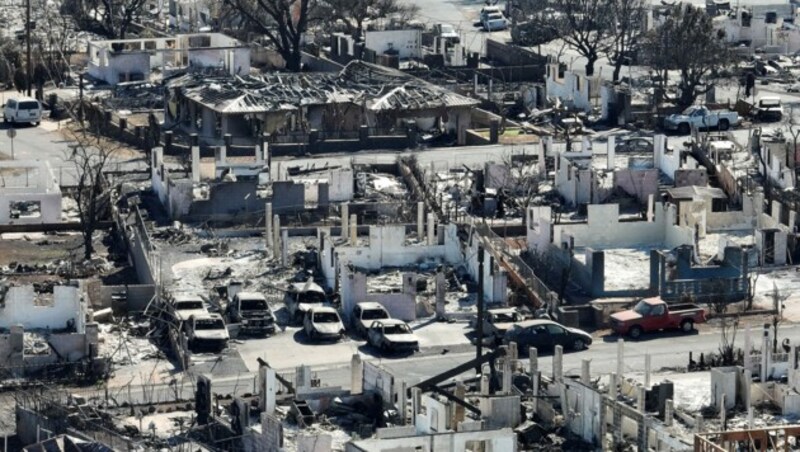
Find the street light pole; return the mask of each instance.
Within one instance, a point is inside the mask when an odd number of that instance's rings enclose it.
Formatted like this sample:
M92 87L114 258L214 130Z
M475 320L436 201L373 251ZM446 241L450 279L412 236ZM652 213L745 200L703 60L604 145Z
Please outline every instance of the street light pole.
M26 0L26 21L25 25L26 37L26 54L27 62L26 60L27 83L27 96L31 97L31 90L33 79L32 69L31 46L31 0Z

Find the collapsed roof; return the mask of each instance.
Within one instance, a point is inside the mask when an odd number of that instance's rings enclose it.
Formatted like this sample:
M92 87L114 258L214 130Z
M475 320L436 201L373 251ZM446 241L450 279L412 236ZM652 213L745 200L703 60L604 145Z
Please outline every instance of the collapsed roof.
M377 112L398 110L415 111L459 107L470 107L478 105L478 101L452 92L394 69L354 60L338 73L279 73L239 76L222 75L212 76L202 73L188 73L168 81L166 85L170 95L179 94L218 113L237 114L294 111L306 106L347 103L362 105L367 110Z

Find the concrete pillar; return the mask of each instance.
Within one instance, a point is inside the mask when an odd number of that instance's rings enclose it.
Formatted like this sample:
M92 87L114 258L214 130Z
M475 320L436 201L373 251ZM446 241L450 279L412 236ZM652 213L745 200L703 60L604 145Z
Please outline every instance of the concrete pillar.
M616 401L618 397L618 385L617 374L612 372L609 379L609 397L614 401Z
M458 425L465 420L465 407L460 404L456 404L456 408L454 411L454 416L453 429L457 430ZM455 389L455 396L463 400L466 398L466 386L461 382L457 382Z
M270 415L274 414L276 405L276 396L278 389L278 383L275 369L266 367L262 367L265 374L264 384L265 382L263 398L263 411Z
M509 358L508 349L506 346L506 352L505 356L502 361L503 362L502 375L502 393L505 395L511 395L512 379L512 368L511 364L512 360Z
M419 413L421 405L421 389L417 387L411 387L411 425L416 425L416 418Z
M653 193L648 195L647 210L647 220L648 222L652 222L654 221L655 209L655 202Z
M399 394L398 395L398 399L397 408L399 412L400 416L400 424L405 425L407 421L407 384L405 381L401 381Z
M538 371L538 350L534 347L529 347L529 368L531 376L535 375Z
M350 237L350 241L352 246L357 246L358 242L357 233L358 222L357 221L357 215L353 214L350 217L349 223Z
M624 375L624 339L619 338L617 342L617 375L621 377Z
M648 352L645 356L645 366L644 383L644 387L647 389L651 388L650 387L651 365L651 356Z
M752 370L752 358L751 354L752 346L750 331L750 327L748 324L745 329L744 336L744 358L743 360L744 368L748 370Z
M754 427L754 411L753 407L748 407L747 410L747 421L748 429L753 429Z
M191 175L193 183L200 183L200 150L199 146L191 146Z
M591 150L591 143L587 136L586 138L585 135L582 139L582 152L590 152ZM613 167L609 168L613 170Z
M726 402L726 398L727 394L723 393L721 396L720 404L719 409L719 413L721 426L723 431L727 430L726 423L726 418L727 414L725 406Z
M359 354L353 354L351 361L351 394L357 395L363 393L363 362Z
M531 375L532 380L532 384L531 388L532 392L532 409L535 414L538 408L538 397L539 391L540 373L537 371Z
M518 346L516 342L513 341L508 344L508 357L511 361L514 372L517 368L516 364L519 356L518 353Z
M646 389L642 386L638 386L637 389L637 410L643 413L645 412Z
M761 348L761 357L760 382L766 382L769 363L770 346L769 341L769 331L766 327L763 332Z
M797 380L797 345L792 345L789 352L789 360L788 379L788 383L790 388L794 388L796 384Z
M608 139L607 148L607 169L613 171L615 168L616 163L615 162L615 137L611 135Z
M421 201L417 203L417 233L418 239L421 243L424 239L424 230L425 208L425 203Z
M671 426L673 422L674 414L674 403L672 399L667 399L666 401L664 423L667 427Z
M481 395L486 396L490 395L490 391L489 376L485 374L481 376L480 385L480 391Z
M581 382L587 386L591 384L590 377L590 359L582 359L581 374Z
M439 319L446 319L445 304L446 284L446 280L443 270L436 273L435 281L436 301L435 307L436 313L436 317Z
M93 321L85 324L85 334L84 332L85 340L85 353L87 357L93 358L97 357L99 353L99 325Z
M281 227L281 223L279 215L275 214L273 216L273 226L272 230L273 234L273 256L278 257L278 250L280 246L280 241L281 233L280 235Z
M546 152L545 141L541 140L537 149L538 153L537 164L538 170L540 174L544 174L546 170Z
M225 146L221 146L219 147L218 148L218 155L217 164L220 165L225 165L227 160L227 149Z
M555 351L552 362L553 368L553 380L557 382L561 382L563 378L563 346L559 345L555 345Z
M284 268L288 266L288 228L281 231L282 238L281 241L281 264Z
M427 217L427 242L428 246L436 244L435 228L436 224L435 214L429 213Z
M273 231L272 226L273 228L272 220L273 216L272 211L272 203L265 203L265 228L266 248L274 254L273 245L274 247L274 241Z
M695 433L701 433L705 430L704 424L704 420L702 415L697 414L694 419L695 421Z
M341 205L341 236L344 240L347 238L349 231L348 221L349 219L349 203L346 202Z

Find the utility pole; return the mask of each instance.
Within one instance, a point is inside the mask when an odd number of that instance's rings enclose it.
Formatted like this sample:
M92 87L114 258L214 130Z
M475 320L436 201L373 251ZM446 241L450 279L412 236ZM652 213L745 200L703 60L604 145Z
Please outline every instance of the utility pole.
M26 21L25 25L26 39L26 53L27 91L27 96L31 97L31 90L33 79L32 68L31 45L31 0L26 0Z
M484 251L482 244L479 244L477 257L478 261L478 283L477 306L478 310L477 319L477 337L476 358L480 358L482 356L483 348L484 332L483 328L484 314ZM482 371L479 364L476 372L480 373Z

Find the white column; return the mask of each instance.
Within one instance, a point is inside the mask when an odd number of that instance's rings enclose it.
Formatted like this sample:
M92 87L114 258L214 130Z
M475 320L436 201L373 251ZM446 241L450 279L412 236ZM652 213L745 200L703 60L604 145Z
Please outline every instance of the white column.
M351 394L357 395L363 393L363 363L360 355L356 353L352 355L351 362Z
M555 345L555 351L552 362L553 368L553 380L557 382L561 382L563 375L563 346L559 345Z
M645 356L645 367L644 384L645 388L650 388L651 360L651 356L648 352Z
M349 216L349 203L346 202L341 205L341 236L344 240L348 237L348 233L349 228L348 224Z
M752 371L752 357L751 353L752 347L750 330L750 326L748 324L745 329L744 336L744 368Z
M589 386L591 382L590 379L590 359L582 359L581 376L581 382L586 385Z
M621 378L623 378L624 372L624 339L619 338L617 342L617 375Z
M664 423L667 427L671 426L673 422L674 414L674 403L672 399L666 399Z
M436 244L436 239L435 230L436 222L434 213L429 213L427 219L427 242L429 246Z
M609 136L607 144L607 169L613 171L616 165L615 156L615 136Z
M281 231L282 238L281 243L281 263L284 267L288 266L288 228Z
M357 233L357 229L358 225L357 220L357 215L352 214L349 221L350 237L350 241L352 246L357 246L358 242Z
M265 229L266 247L270 252L274 253L273 246L273 238L274 240L272 229L273 224L272 223L273 214L272 213L272 203L265 203Z
M424 230L425 208L425 203L421 201L417 203L417 233L418 239L421 243L424 239Z
M278 250L280 246L281 229L281 225L280 218L278 214L273 214L273 226L272 230L273 236L273 256L276 257L278 256Z
M200 148L197 146L191 146L191 175L193 183L200 183Z

